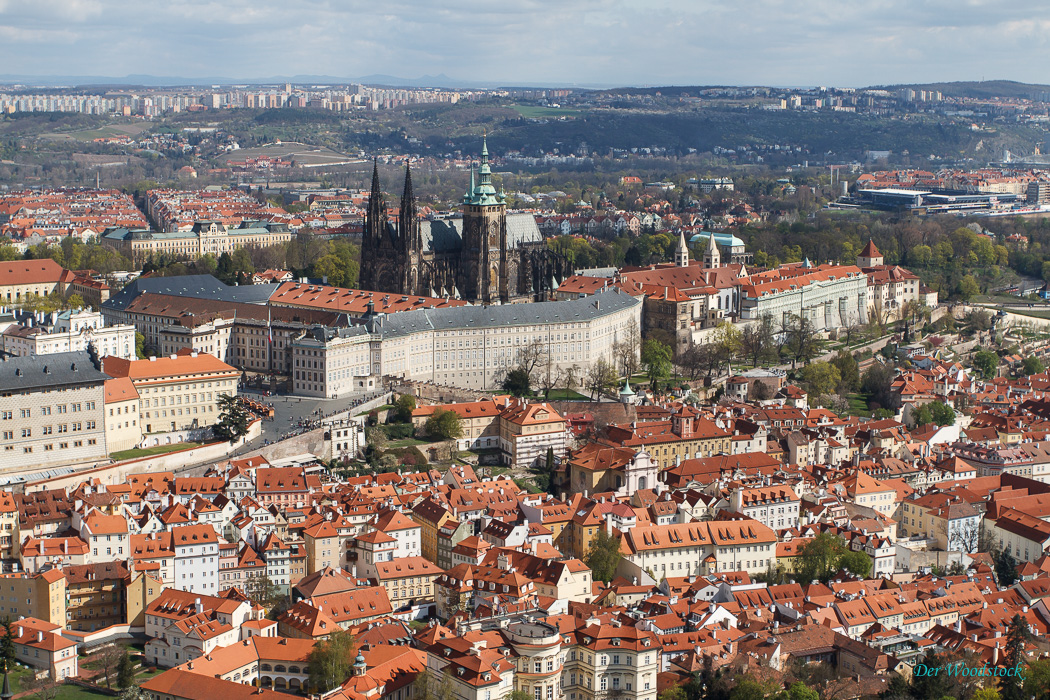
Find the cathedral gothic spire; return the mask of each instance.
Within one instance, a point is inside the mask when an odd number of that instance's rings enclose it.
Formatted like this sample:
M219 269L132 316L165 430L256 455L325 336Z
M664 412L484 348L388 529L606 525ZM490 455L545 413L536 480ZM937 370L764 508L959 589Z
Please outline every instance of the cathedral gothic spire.
M399 215L399 227L402 247L406 250L412 250L420 247L420 238L417 211L413 191L410 167L406 165L406 172L403 193L401 199Z

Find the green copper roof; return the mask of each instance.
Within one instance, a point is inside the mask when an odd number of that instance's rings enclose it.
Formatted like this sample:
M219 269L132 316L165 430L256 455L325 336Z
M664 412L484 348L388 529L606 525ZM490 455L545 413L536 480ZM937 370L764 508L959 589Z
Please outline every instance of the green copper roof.
M503 203L503 196L498 196L492 182L487 145L487 137L483 137L483 146L481 156L481 162L478 172L478 181L475 185L472 168L471 188L468 195L464 199L465 204L476 206L484 206L497 205Z

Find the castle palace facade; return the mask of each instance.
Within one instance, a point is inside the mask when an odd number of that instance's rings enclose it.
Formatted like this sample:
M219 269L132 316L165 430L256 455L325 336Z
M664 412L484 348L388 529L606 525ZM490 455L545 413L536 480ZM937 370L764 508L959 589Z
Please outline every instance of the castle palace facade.
M487 146L484 142L476 181L472 167L470 185L463 199L461 216L426 220L419 219L413 191L410 171L406 171L404 189L395 223L391 221L380 189L377 165L374 170L363 234L359 286L365 290L404 295L457 298L478 304L517 303L551 299L560 282L573 274L570 261L547 247L532 214L507 214L505 193L496 191L492 183Z

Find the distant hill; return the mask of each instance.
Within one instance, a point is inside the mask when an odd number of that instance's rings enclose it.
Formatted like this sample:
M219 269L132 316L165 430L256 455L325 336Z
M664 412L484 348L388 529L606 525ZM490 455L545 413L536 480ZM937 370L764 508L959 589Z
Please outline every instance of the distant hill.
M893 91L908 88L915 90L939 91L945 96L975 98L991 98L995 97L1012 98L1035 98L1041 93L1050 93L1050 85L1040 84L1030 84L1006 80L992 80L988 81L974 81L876 86L872 88Z

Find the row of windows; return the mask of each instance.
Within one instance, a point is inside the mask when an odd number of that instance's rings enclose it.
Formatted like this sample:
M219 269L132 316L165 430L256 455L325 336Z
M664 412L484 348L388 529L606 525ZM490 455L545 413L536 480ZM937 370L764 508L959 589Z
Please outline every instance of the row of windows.
M67 407L70 412L90 411L95 409L96 405L96 401L89 401L82 403L59 404L53 407L49 406L44 406L39 408L39 416L46 416L52 415L52 407L58 415L67 413ZM23 419L33 418L33 408L21 408L19 411L19 417ZM0 411L0 420L11 420L15 417L13 410Z
M55 445L50 443L43 445L43 451L54 451ZM33 446L23 446L23 454L29 454L33 453ZM72 443L73 448L79 448L83 446L83 440L77 440ZM68 449L70 445L68 442L62 442L58 444L58 449ZM90 446L97 445L97 439L88 439L86 443ZM4 451L13 451L16 445L4 445Z
M63 433L70 432L70 428L74 433L84 429L91 430L95 429L96 425L96 421L90 420L85 423L59 424L57 427L57 433ZM52 435L56 426L41 426L41 433L44 435ZM32 428L21 428L21 438L32 438ZM8 440L14 438L14 432L6 430L2 434L3 439Z

